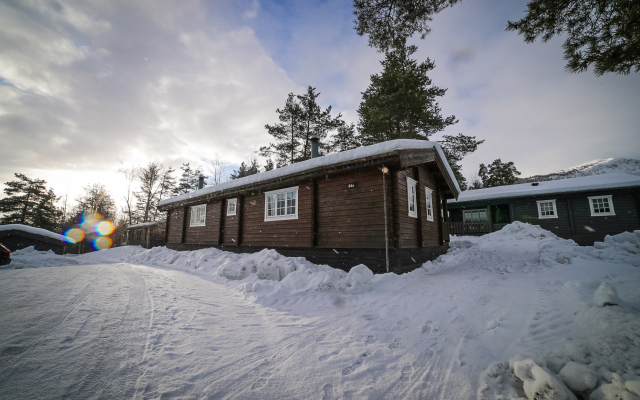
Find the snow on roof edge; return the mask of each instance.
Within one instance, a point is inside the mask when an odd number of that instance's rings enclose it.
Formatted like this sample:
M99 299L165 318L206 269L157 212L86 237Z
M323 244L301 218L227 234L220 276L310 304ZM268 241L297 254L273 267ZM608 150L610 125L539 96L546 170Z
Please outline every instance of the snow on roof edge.
M435 148L438 154L444 163L446 169L453 182L458 193L461 193L460 187L446 158L440 146L437 142L423 140L407 139L398 139L373 145L360 147L355 149L315 158L296 163L280 168L225 182L217 185L209 186L193 192L177 196L160 201L159 206L161 206L184 200L197 198L212 193L258 182L291 175L308 170L319 167L355 160L362 158L386 153L397 150L410 149Z
M554 180L538 182L538 186L534 186L530 183L525 183L513 185L508 185L482 189L470 190L461 193L457 200L449 199L447 202L453 204L472 201L487 200L505 198L552 194L566 192L574 192L610 189L629 187L640 186L640 178L636 175L617 173L612 173Z
M76 242L75 240L48 230L42 228L38 228L20 224L8 224L6 225L0 225L0 231L15 230L21 230L30 233L49 237L66 243L75 244Z
M167 222L164 220L160 220L162 221L155 221L143 223L140 223L128 226L127 229L137 228L147 226L149 226Z

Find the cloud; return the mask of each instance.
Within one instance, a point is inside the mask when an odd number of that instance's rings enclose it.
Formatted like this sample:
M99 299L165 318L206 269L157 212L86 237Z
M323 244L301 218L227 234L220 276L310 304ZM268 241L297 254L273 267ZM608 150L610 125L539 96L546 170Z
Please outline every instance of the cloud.
M205 7L199 2L155 2L131 4L105 1L90 3L27 2L11 7L4 5L0 14L0 76L4 83L0 88L0 139L9 145L0 147L0 178L7 182L16 171L44 178L54 186L66 185L61 170L75 171L88 178L115 174L118 159L128 165L143 164L152 159L178 165L184 162L199 163L217 153L230 162L238 163L270 140L263 127L274 119L274 111L297 86L263 49L253 30L245 26L231 26L223 13L203 17ZM228 5L230 11L237 5Z

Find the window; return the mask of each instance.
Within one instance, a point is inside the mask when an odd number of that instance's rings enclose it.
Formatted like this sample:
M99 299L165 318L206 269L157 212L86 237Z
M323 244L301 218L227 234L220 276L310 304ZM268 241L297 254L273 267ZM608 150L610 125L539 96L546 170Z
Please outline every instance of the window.
M297 196L298 190L298 186L269 192L265 192L265 221L277 220L294 219L298 218Z
M426 213L426 216L428 221L434 221L433 214L433 212L432 189L426 188L425 186Z
M558 218L557 214L556 201L555 199L553 200L549 200L537 201L538 211L540 219Z
M591 211L591 216L598 216L615 215L611 194L606 196L588 197Z
M236 215L237 198L233 198L235 199L231 199L227 200L227 216L232 216Z
M417 182L411 178L407 177L408 202L408 216L417 218L416 195L416 190Z
M487 210L485 209L477 209L475 210L465 210L463 213L463 221L466 222L486 222L487 220Z
M206 204L202 204L204 205L192 206L191 208L190 227L200 226L205 226L206 208Z

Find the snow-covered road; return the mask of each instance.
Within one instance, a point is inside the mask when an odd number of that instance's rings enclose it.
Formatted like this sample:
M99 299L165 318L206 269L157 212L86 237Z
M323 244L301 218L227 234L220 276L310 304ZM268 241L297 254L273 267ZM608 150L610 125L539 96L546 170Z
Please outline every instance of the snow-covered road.
M64 257L35 252L16 255L16 266L25 268L0 271L0 399L76 398L393 399L481 399L525 397L521 382L514 378L513 363L529 357L556 374L570 361L578 361L598 372L598 387L615 381L618 373L627 382L637 381L640 374L640 272L637 253L576 247L524 226L520 231L501 236L457 240L453 250L443 258L407 275L380 274L371 281L345 285L345 273L268 253L260 255L239 255L212 250L178 253L165 249L118 249L76 257ZM259 271L237 281L220 276L234 273L229 266L249 268L271 263L295 271L281 281L261 279ZM620 307L594 307L594 293L603 280L618 288ZM48 264L58 268L29 268ZM633 250L626 240L619 246Z

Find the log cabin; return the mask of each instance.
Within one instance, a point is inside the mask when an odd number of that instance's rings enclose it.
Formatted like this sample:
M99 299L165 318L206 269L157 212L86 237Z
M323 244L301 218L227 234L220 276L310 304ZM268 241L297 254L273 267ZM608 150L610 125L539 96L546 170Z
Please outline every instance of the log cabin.
M526 222L540 226L562 238L574 240L579 245L592 245L596 241L603 241L605 236L640 229L640 176L616 173L503 186L466 191L460 194L459 199L451 199L447 202L450 213L450 233L458 235L480 235L499 230L507 224L516 221Z
M301 256L312 262L346 270L357 264L365 264L376 273L392 272L401 273L414 269L446 252L449 245L447 199L456 198L461 190L439 145L431 141L400 139L325 156L321 156L273 170L212 186L161 201L158 208L166 213L166 246L176 250L190 250L211 247L239 253L256 252L264 248L271 248L286 256ZM312 154L317 155L317 140L314 140Z
M147 248L165 245L165 239L166 235L165 231L166 227L166 221L162 220L158 221L134 224L127 227L127 245L137 245Z

